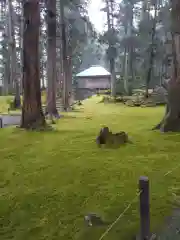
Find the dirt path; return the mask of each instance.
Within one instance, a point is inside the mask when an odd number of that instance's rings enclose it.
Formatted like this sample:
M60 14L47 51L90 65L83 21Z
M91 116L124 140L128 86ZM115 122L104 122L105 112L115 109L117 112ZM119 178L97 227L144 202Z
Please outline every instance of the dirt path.
M167 218L167 220L165 226L162 230L158 236L157 240L180 240L180 209L175 209L177 210L174 210L171 217Z

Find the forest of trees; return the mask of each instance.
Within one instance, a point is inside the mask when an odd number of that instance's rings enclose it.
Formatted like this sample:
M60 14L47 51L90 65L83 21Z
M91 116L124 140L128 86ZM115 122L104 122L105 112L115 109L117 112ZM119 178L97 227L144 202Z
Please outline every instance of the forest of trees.
M47 88L47 112L51 117L59 115L56 108L56 96L58 92L62 90L60 85L63 85L63 103L66 110L68 107L68 93L72 92L74 75L79 71L95 64L100 64L110 69L112 77L111 86L111 92L114 97L119 90L127 95L132 95L132 88L139 88L143 87L146 91L146 96L148 99L148 89L157 85L163 85L170 92L167 107L167 113L164 119L157 127L163 130L175 129L180 129L179 119L180 113L180 105L176 103L180 100L180 89L177 81L179 74L179 31L178 27L180 10L180 3L176 0L124 0L120 1L112 0L103 0L105 7L101 9L107 14L107 26L103 33L97 33L88 16L88 1L84 0L31 0L27 1L7 0L0 1L0 30L1 34L0 43L1 46L0 51L1 58L0 71L0 77L2 84L1 91L3 95L14 94L14 104L18 107L20 104L20 94L23 93L22 119L21 126L25 128L32 127L41 126L45 124L45 118L42 110L41 97L41 89ZM165 79L171 79L167 85ZM120 77L116 78L118 72Z
M115 71L120 72L123 77L123 84L124 90L127 94L131 93L134 87L138 88L143 86L149 88L153 87L156 85L161 85L164 78L169 78L171 75L171 67L172 55L171 46L170 7L171 9L170 2L165 0L147 0L143 1L135 0L124 0L117 4L118 1L112 0L114 1L105 1L105 8L103 9L106 13L109 7L110 22L110 26L108 26L109 31L107 31L101 36L100 40L105 43L112 47L110 47L107 52L107 59L114 58L115 60Z

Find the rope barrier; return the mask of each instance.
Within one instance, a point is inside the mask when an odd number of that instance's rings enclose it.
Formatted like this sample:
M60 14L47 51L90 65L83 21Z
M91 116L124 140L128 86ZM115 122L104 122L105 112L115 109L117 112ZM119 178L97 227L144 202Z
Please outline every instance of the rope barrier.
M164 174L164 176L166 176L170 174L174 171L178 169L180 166L180 164L176 166L176 167Z
M105 239L103 238L107 236L105 235L109 235L108 234L115 225L124 215L129 209L132 205L136 199L138 197L139 197L142 191L140 191L133 199L124 210L116 219L107 229L101 236L99 239L100 240ZM164 174L164 176L166 176L170 174L174 171L178 169L180 167L180 163L179 165L169 171ZM152 240L153 238L155 236L152 236Z
M107 229L101 236L99 239L100 240L102 240L109 232L115 225L124 215L127 211L132 205L135 201L138 196L140 196L141 192L141 191L137 194L136 195L133 199L124 210L122 213L121 211L121 213L116 219Z

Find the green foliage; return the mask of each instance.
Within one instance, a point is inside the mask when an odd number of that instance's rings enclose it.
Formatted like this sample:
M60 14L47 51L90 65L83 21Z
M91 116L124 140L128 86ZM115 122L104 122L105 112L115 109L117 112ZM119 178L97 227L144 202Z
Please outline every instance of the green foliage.
M13 96L9 96L3 97L5 96L0 96L0 113L7 113L8 111L9 106L10 104L13 100Z

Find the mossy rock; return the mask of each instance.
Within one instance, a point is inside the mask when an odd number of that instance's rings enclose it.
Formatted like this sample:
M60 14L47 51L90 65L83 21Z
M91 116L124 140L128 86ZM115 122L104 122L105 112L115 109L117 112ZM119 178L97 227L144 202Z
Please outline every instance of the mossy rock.
M134 107L135 106L133 100L127 100L125 103L127 106Z
M111 101L109 96L103 96L101 100L100 99L100 103L109 103Z
M156 107L156 102L152 101L144 101L141 106L144 107Z
M134 104L134 106L138 107L142 105L142 101L139 99L135 99L137 100L132 100Z
M123 96L117 96L119 97L115 97L114 101L118 103L124 103L124 101Z
M150 102L146 104L146 107L156 107L156 103L152 102Z

